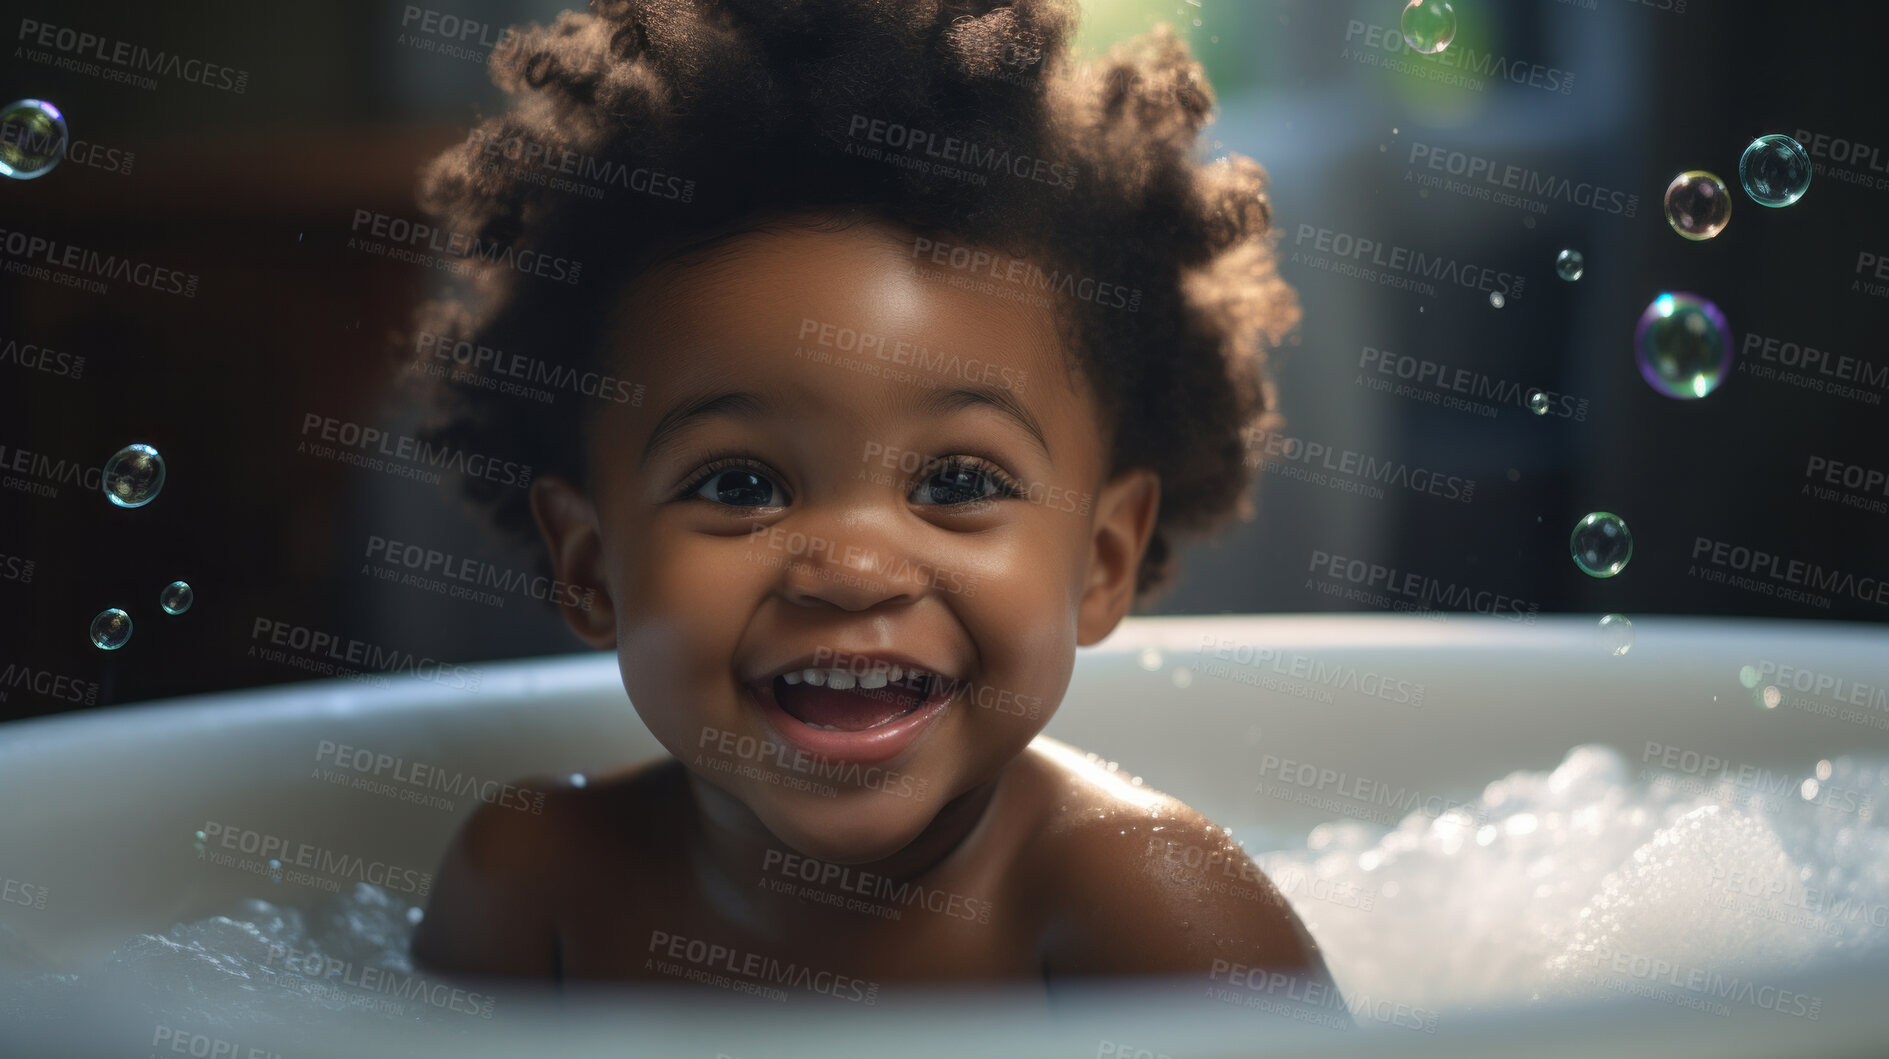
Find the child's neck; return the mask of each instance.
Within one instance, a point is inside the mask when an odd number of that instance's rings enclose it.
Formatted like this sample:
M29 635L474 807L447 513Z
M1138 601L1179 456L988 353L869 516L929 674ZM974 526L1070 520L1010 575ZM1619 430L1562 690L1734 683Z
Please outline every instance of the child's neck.
M690 772L687 784L696 809L695 843L704 861L726 880L751 880L769 850L793 852L792 848L771 833L750 808L726 792ZM904 881L924 876L966 845L988 817L987 811L1010 769L1008 764L997 776L948 802L912 841L889 856L869 862L850 865L856 870Z

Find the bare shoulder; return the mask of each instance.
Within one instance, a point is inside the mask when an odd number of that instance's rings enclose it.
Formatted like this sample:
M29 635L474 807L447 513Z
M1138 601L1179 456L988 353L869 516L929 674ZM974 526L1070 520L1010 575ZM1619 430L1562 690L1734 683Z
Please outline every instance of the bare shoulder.
M635 797L635 789L663 781L660 764L650 764L576 786L568 776L534 776L506 785L511 795L485 800L460 828L437 871L423 920L414 932L410 952L416 964L439 973L513 977L556 977L559 972L558 911L565 907L565 882L604 829L614 807Z
M1321 953L1285 899L1228 833L1182 801L1134 782L1129 771L1115 771L1061 742L1040 737L1029 750L1053 795L1031 850L1030 874L1045 907L1044 962L1051 975L1207 975L1234 963L1322 980L1329 979Z

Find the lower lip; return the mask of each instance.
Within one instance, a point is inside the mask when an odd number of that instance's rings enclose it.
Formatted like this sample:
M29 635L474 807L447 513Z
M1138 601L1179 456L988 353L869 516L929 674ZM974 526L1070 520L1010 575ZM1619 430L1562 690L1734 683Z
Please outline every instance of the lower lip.
M946 710L951 700L949 696L934 699L898 719L872 728L855 731L835 731L811 727L788 714L779 704L774 694L772 681L747 686L751 696L772 727L790 744L808 753L831 759L864 764L876 764L897 756L915 743Z

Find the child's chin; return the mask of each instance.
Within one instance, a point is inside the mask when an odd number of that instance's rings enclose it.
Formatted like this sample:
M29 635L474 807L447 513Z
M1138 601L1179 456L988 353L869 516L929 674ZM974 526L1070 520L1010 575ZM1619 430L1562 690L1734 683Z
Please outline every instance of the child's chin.
M748 803L772 834L784 845L805 856L832 863L853 864L869 862L891 856L912 842L931 822L938 808L929 797L907 797L874 790L842 790L836 797L801 794L785 799L777 792L769 792L767 804Z

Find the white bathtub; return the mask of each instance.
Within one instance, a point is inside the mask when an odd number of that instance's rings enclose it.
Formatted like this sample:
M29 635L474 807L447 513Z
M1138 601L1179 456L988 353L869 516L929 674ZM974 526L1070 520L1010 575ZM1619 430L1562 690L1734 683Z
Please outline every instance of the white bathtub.
M1889 631L1837 624L1638 618L1631 652L1612 657L1596 643L1592 618L1544 618L1532 626L1464 616L1442 621L1369 616L1133 618L1102 646L1080 652L1073 683L1047 734L1115 761L1233 830L1256 853L1334 816L1328 809L1254 795L1255 765L1264 752L1460 802L1515 769L1552 769L1575 744L1608 743L1638 764L1649 742L1773 770L1802 770L1839 753L1889 755L1889 733L1853 715L1889 716L1870 707L1765 709L1739 678L1747 665L1794 696L1781 665L1814 675L1807 701L1836 701L1813 685L1816 674L1875 688L1889 687ZM611 655L592 654L486 666L476 694L405 678L382 687L337 680L100 710L0 726L0 874L44 890L44 907L0 901L0 921L55 964L75 969L97 962L128 937L221 912L243 896L310 904L315 892L200 860L192 833L215 820L430 873L473 800L449 812L311 779L322 743L342 744L491 779L594 771L661 753L628 705ZM1340 1034L1303 1026L1229 1038L1218 1022L1128 996L1099 996L1053 1017L997 994L958 994L834 1016L649 990L601 1002L512 1003L469 1035L337 1018L331 1040L274 1037L257 1027L170 1027L102 1010L79 1025L12 1019L0 1025L0 1054L158 1055L191 1033L257 1055L518 1055L537 1054L986 1056L995 1055L1505 1054L1790 1055L1880 1054L1889 1035L1889 965L1866 973L1826 973L1806 983L1826 1004L1815 1022L1750 1011L1707 1020L1639 1001L1539 1008L1450 1020L1435 1031ZM1349 667L1402 685L1378 696L1332 686ZM1272 680L1266 688L1211 674L1213 662ZM1201 648L1211 641L1237 659L1268 649L1271 661L1247 668ZM1421 706L1392 701L1420 686Z

